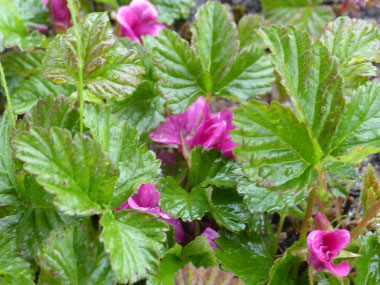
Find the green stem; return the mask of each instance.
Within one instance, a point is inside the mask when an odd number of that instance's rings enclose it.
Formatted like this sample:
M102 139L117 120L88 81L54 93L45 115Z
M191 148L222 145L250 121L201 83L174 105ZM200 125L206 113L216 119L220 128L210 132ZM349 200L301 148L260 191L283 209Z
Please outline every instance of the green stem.
M300 237L299 239L301 243L304 243L306 241L306 237L308 230L309 221L312 215L312 212L314 204L316 193L316 187L313 187L309 195L308 204L307 202L307 207L304 220L301 229Z
M15 128L16 124L14 117L13 109L11 101L7 84L5 77L5 76L3 68L1 61L0 62L0 66L1 80L5 93L7 101L9 112L9 113L13 128Z
M82 52L82 44L80 36L79 31L76 15L72 0L68 0L68 7L70 11L71 16L76 37L77 46L76 47L77 51L77 55L78 71L79 81L77 85L78 97L79 102L80 106L80 133L83 134L83 117L84 101L83 74L83 68L84 68Z
M275 256L277 251L278 246L280 238L280 235L282 231L283 226L286 216L287 206L285 206L285 207L280 213L280 219L277 230L275 237L275 242L273 252L273 256Z
M351 239L355 239L360 233L363 228L364 227L365 227L370 220L371 219L376 215L377 211L379 211L380 207L380 202L377 202L376 204L371 207L371 208L365 216L359 223L351 232Z

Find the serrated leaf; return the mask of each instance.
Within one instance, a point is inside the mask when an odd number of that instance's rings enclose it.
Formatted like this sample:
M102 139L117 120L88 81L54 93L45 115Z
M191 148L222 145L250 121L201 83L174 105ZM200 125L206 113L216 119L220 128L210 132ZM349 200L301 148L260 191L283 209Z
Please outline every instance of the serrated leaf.
M362 241L362 245L359 253L361 256L357 259L356 264L357 274L355 280L355 284L376 284L380 275L380 257L378 253L380 249L380 244L377 235L369 233L363 237Z
M220 152L215 149L208 151L201 147L197 147L196 149L191 152L191 167L189 173L189 181L192 187L205 187L209 185L232 187L236 184L237 174L236 172L238 168L236 164L231 160L227 158L223 158Z
M373 23L358 19L352 19L348 17L339 17L333 22L329 24L321 40L329 50L330 54L335 56L338 60L340 64L342 74L345 79L345 87L356 87L370 76L377 76L377 69L370 62L380 62L380 29Z
M238 194L235 189L230 189L228 188L224 189L213 189L211 201L212 205L210 211L215 219L218 225L226 227L229 230L237 232L245 229L245 223L247 223L249 218L249 213L246 206L242 202L242 198Z
M161 194L160 205L164 212L168 212L175 218L180 218L184 221L190 221L202 218L204 214L208 209L209 207L206 193L206 189L202 188L193 188L191 192L187 192L176 183L172 177L168 177L160 180L159 184L157 186Z
M30 74L39 73L39 68L41 64L43 56L44 56L45 52L41 50L36 50L28 52L14 51L9 51L5 53L2 57L2 63L6 72L11 72L11 73L23 76L29 76Z
M10 146L10 140L12 133L12 127L8 113L9 112L5 112L0 119L0 206L14 205L19 203L19 198L18 194L19 190L19 186L16 178L16 174L15 165L13 161L12 154L12 150Z
M265 52L258 48L251 46L241 51L229 68L217 82L214 82L213 91L214 95L220 97L225 97L230 99L234 98L235 100L244 102L255 97L258 95L264 94L272 89L272 84L275 79L274 74L274 70Z
M216 240L217 243L221 249L216 250L216 255L224 270L228 271L233 273L247 284L258 284L267 281L269 277L269 271L273 263L273 258L268 250L258 237L254 239L249 239L243 235L238 235L225 231L219 231L221 237Z
M24 117L25 122L27 123L29 127L41 127L47 129L51 127L58 127L67 129L73 134L79 131L79 125L80 117L79 112L69 100L63 96L59 96L55 99L54 96L49 96L44 99L40 100Z
M118 117L136 127L140 134L144 135L148 134L151 130L156 129L159 124L165 120L165 100L160 95L160 94L152 81L142 81L130 98L124 100L119 102L115 101L110 101L110 108Z
M46 190L55 195L54 203L65 215L93 215L101 212L101 207L109 204L112 198L113 188L117 178L115 171L112 167L110 162L106 160L100 148L96 142L87 137L81 137L78 133L73 139L68 130L53 127L48 130L38 127L32 127L29 132L20 133L15 139L14 144L17 151L17 157L25 162L24 168L25 170L38 176L37 182L43 186Z
M57 231L52 231L49 237L41 248L38 258L38 263L41 268L39 279L39 284L116 284L116 278L111 268L108 254L105 253L103 245L98 240L98 234L88 225L75 223Z
M234 274L220 270L219 267L208 267L206 270L203 266L197 269L192 263L188 263L183 270L178 271L175 277L175 285L184 284L206 284L210 285L212 284L229 285L233 285L244 284L238 278L234 278Z
M318 162L322 154L319 145L312 137L306 125L298 121L294 113L288 108L282 106L276 102L272 102L270 106L264 103L253 100L249 104L240 106L235 112L234 124L238 130L231 131L231 135L235 143L239 145L234 151L238 161L244 163L243 172L260 186L274 187L278 187L282 186L287 187L301 181L300 187L314 175L311 166Z
M129 197L130 197L140 184L146 183L150 183L155 180L160 173L160 161L156 159L155 154L147 149L146 145L138 146L139 139L137 130L125 121L122 121L112 114L108 108L102 108L99 106L87 105L85 109L85 123L90 129L93 136L103 148L103 151L120 171L120 175L115 187L111 204L114 209L119 206Z
M201 64L199 60L195 55L193 51L185 40L181 39L177 33L167 30L162 30L158 38L154 39L150 38L145 38L144 43L152 52L154 59L157 63L155 70L160 80L158 85L165 98L169 101L168 105L175 114L181 113L189 106L196 101L198 97L207 93L208 81L203 72Z
M256 32L255 30L259 28L263 23L264 22L264 18L260 15L253 15L247 14L249 15L246 15L240 19L237 27L238 29L238 38L240 43L240 47L242 48L253 45L254 46L259 47L263 47L262 39L260 37Z
M318 141L323 151L329 143L336 130L338 122L344 111L345 101L343 95L343 81L338 71L338 65L336 60L330 57L327 48L317 41L313 46L307 33L299 31L290 26L287 30L279 26L274 26L269 28L261 28L260 34L272 52L271 58L278 72L282 78L281 82L289 94L293 103L296 107L298 117L306 122L310 129L314 138Z
M72 86L66 85L57 85L42 78L41 75L35 74L20 82L20 85L10 94L15 113L22 114L28 112L39 100L44 99L51 95L55 97L59 95L63 95L68 96L75 90Z
M314 39L318 38L322 32L326 24L334 19L334 14L330 6L320 5L324 0L265 0L261 2L264 16L270 23L293 26L305 29Z
M48 20L49 14L48 9L44 6L42 1L38 0L13 0L12 2L18 9L21 17L23 21L27 26L36 27L43 27L49 25Z
M337 157L349 153L359 146L362 147L361 152L365 151L367 155L378 152L378 142L380 139L380 130L379 126L380 118L380 85L372 82L365 86L361 86L358 91L353 94L351 101L347 104L343 115L337 127L337 130L328 147L326 152L333 156Z
M138 211L129 210L127 211L120 211L114 214L109 211L104 214L100 221L103 229L100 239L104 242L106 251L110 254L111 262L112 267L118 276L119 282L124 283L133 283L147 277L148 272L155 272L159 263L159 256L163 253L164 243L166 239L166 232L170 229L166 223L151 215L142 213Z
M102 98L122 100L132 94L139 82L143 70L140 65L139 60L135 53L116 43L116 39L110 26L108 17L106 13L91 13L79 22L79 34L81 35L82 55L84 62L84 83L93 94ZM50 44L43 62L44 77L52 81L57 84L70 84L75 85L79 83L78 66L78 60L76 50L77 43L74 30L71 28L64 34L58 35Z
M256 214L263 213L267 213L272 214L276 212L282 212L286 206L286 215L292 215L301 219L303 219L304 214L301 210L297 208L298 204L305 200L307 193L304 191L299 193L289 192L281 192L268 190L262 187L258 187L252 182L241 179L239 182L237 189L238 193L244 196L244 201L247 205L250 212Z
M151 3L157 8L158 12L158 21L166 24L170 25L177 19L188 19L190 13L190 9L193 5L195 3L191 0L179 0L175 1L167 0L151 0Z

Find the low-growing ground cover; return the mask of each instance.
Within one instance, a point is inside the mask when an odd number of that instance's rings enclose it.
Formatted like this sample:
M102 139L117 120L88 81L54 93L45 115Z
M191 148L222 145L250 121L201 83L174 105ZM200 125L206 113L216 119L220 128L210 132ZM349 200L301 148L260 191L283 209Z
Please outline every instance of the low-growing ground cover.
M380 277L378 214L380 207L377 154L380 150L380 89L377 64L380 60L380 29L375 20L349 17L376 8L377 1L266 0L250 1L132 0L67 0L0 0L0 68L1 86L0 153L0 284L364 284L378 284Z

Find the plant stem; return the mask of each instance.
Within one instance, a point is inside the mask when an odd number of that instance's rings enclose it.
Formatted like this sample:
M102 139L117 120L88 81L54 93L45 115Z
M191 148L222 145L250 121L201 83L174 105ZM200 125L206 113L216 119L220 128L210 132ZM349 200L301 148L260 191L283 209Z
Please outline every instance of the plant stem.
M301 243L304 243L306 241L306 237L308 230L309 221L311 217L314 203L316 194L316 187L313 187L309 195L305 216L301 229L300 237L299 239Z
M209 104L210 104L213 98L213 95L212 97L211 92L208 92L206 96L206 103Z
M78 98L80 106L80 133L83 134L83 111L84 107L83 80L83 68L84 64L83 63L82 48L82 44L80 36L79 31L76 15L72 0L68 0L68 8L69 8L76 37L77 60L78 68L78 73L79 81L77 84Z
M286 217L287 205L286 205L284 209L280 212L280 219L277 230L275 237L275 242L273 252L273 256L275 256L277 251L278 246L281 232L282 232L283 225Z
M13 109L11 101L7 84L5 77L4 71L3 68L1 61L0 62L0 67L1 79L2 85L4 89L7 101L9 112L9 113L13 128L15 128L16 124L14 117Z
M371 207L371 208L365 216L359 223L351 232L351 238L354 239L358 236L363 228L364 227L365 227L369 220L375 216L377 212L380 208L380 201Z

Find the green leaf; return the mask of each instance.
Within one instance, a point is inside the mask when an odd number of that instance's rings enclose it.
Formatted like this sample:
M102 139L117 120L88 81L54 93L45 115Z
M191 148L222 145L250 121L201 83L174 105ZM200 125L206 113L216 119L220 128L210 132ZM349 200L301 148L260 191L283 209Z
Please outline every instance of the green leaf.
M240 52L237 56L227 72L225 72L221 78L217 77L218 81L214 82L213 91L214 95L220 97L224 97L244 102L255 97L258 95L264 94L272 89L272 84L275 80L273 68L265 52L256 47L248 47Z
M244 179L240 179L238 185L237 189L238 193L244 196L244 201L247 205L250 212L256 214L267 212L268 214L272 214L278 212L282 212L286 208L286 214L294 216L298 218L303 219L304 215L302 211L296 206L304 201L308 192L302 191L298 193L290 192L282 192L270 190L257 186L253 183L249 181Z
M347 104L343 115L340 121L334 136L326 151L332 156L337 157L349 153L359 146L361 147L360 152L364 151L367 155L378 152L378 143L380 139L380 128L378 127L380 122L380 85L373 82L360 87L358 91L353 94L352 100Z
M160 95L158 90L153 82L145 80L141 82L131 97L119 102L117 101L110 101L111 110L120 118L127 121L131 125L135 126L140 134L147 135L151 130L156 129L161 122L165 121L165 100Z
M197 269L192 263L188 263L183 270L178 271L175 277L175 284L210 284L231 285L235 285L244 284L238 278L234 278L234 274L220 270L219 267L208 267L206 270L203 266Z
M166 238L166 233L169 229L168 225L164 222L153 216L148 214L144 214L138 211L129 210L127 211L120 211L114 214L108 210L99 221L103 229L100 239L105 243L105 249L110 255L112 267L116 273L120 283L133 283L147 277L148 272L155 272L159 263L159 256L163 253L164 245Z
M370 62L380 62L380 30L375 23L371 23L367 21L348 18L350 17L339 17L333 22L329 24L321 40L327 47L331 55L334 55L338 60L340 64L342 73L345 80L345 86L357 88L359 84L367 80L369 76L377 76L377 69Z
M371 164L369 164L366 172L364 178L364 183L360 198L363 206L363 217L366 215L371 208L373 206L380 201L380 187L379 182L376 176L376 174Z
M130 126L126 121L122 121L112 114L108 108L102 108L99 106L87 105L85 109L85 123L90 129L93 136L102 147L103 151L107 156L120 171L120 175L113 192L112 207L115 208L119 206L129 197L130 197L140 184L147 183L152 183L160 173L160 161L156 159L155 154L147 149L147 145L138 146L139 137L136 129Z
M247 223L249 218L249 213L246 206L242 202L242 198L238 194L235 189L225 188L227 189L216 189L212 192L212 196L210 210L218 225L226 227L229 230L237 232L245 229L245 223Z
M249 178L260 186L271 187L282 187L287 188L291 185L299 187L303 187L313 176L313 171L311 166L318 162L322 154L319 146L316 141L312 138L307 126L303 123L299 122L293 112L288 108L282 106L276 102L272 102L270 106L266 104L253 100L249 104L240 106L235 112L234 124L238 129L231 132L232 137L235 143L239 145L234 151L238 161L244 163L243 171Z
M291 97L293 104L296 108L298 117L306 122L310 129L314 138L318 141L323 151L329 143L336 130L338 122L344 111L345 100L343 96L343 81L338 71L338 65L336 60L330 57L327 48L323 46L320 42L316 42L312 47L311 41L307 33L299 31L291 27L286 30L282 27L276 26L268 28L261 28L260 34L272 52L271 58L278 72L282 78L281 82Z
M176 183L172 177L167 177L162 179L161 179L157 187L161 193L160 205L164 212L168 212L175 218L180 218L184 221L191 221L197 219L201 219L205 213L209 208L206 192L206 189L202 188L193 188L191 192L187 192Z
M20 75L25 77L38 72L45 52L41 50L36 50L28 52L14 51L9 51L5 53L2 57L2 63L6 72L10 72L14 74Z
M233 273L247 284L254 284L265 283L269 277L269 271L273 263L273 258L268 250L258 237L254 239L249 239L243 235L238 235L225 231L219 231L221 237L216 240L217 243L221 249L216 250L216 255L224 270L228 271Z
M299 259L291 253L294 249L301 248L300 242L295 242L291 247L286 250L284 255L280 258L276 260L270 271L269 285L286 284L305 284L300 280L299 280L290 273L294 263ZM297 281L300 282L302 283L297 283Z
M73 134L79 131L79 124L80 118L78 110L76 109L68 99L63 96L59 96L55 99L54 96L49 96L41 100L23 117L29 127L41 127L47 129L51 127L58 127L67 129Z
M184 265L190 262L192 262L195 266L199 267L203 266L206 267L213 266L217 265L217 261L215 256L214 251L211 247L205 236L198 236L186 246L183 249L181 260L183 261Z
M377 235L369 233L363 237L362 242L362 246L359 252L361 256L357 259L356 264L357 274L355 280L355 284L376 284L378 281L378 276L380 276L380 256L377 254L380 250L380 244Z
M138 57L132 50L128 50L120 44L116 43L116 39L110 26L108 17L106 13L91 13L79 22L79 34L81 35L82 53L84 64L84 85L95 95L107 99L114 99L121 100L131 95L140 81L140 77L143 72ZM77 42L73 28L71 28L64 34L58 35L50 44L43 62L44 77L52 81L56 84L70 84L75 85L79 83L78 66L78 59L76 51Z
M33 285L34 273L29 263L24 260L16 254L15 247L14 239L10 236L1 234L0 239L0 283L8 285L19 285L17 284Z
M238 167L233 161L227 158L223 158L220 152L214 149L208 151L201 147L197 147L196 149L191 152L191 167L189 173L189 181L192 187L205 187L209 185L232 187L236 184L237 175L237 171Z
M234 59L238 52L238 45L236 44L237 32L232 15L228 7L215 1L210 1L201 7L198 11L191 29L193 35L192 42L194 48L199 58L204 70L210 75L213 84L219 81L227 68L233 63Z
M6 111L1 118L0 116L0 206L14 205L18 204L19 200L18 194L19 190L19 186L17 181L15 171L16 173L15 166L12 156L12 150L10 146L10 140L12 133L12 127L9 116Z
M195 3L191 0L179 0L175 1L167 0L151 0L151 3L157 8L158 12L158 21L166 24L170 25L177 19L187 19L190 13L190 9Z
M33 27L47 27L49 24L48 20L49 16L49 12L47 8L43 5L42 1L38 0L13 0L12 3L18 8L21 18L25 24L25 25Z
M47 98L50 94L56 97L59 95L63 95L67 96L71 94L75 89L71 86L67 85L56 85L42 78L41 75L33 75L20 82L20 85L10 94L12 102L14 109L17 114L22 114L28 112L39 100Z
M209 83L204 73L200 62L186 41L180 38L178 34L169 30L164 30L160 32L160 36L154 39L150 38L145 38L144 43L151 51L154 59L157 64L154 69L160 79L158 85L161 92L168 101L169 108L176 114L183 112L189 106L196 101L199 96L206 94Z
M330 6L320 5L324 0L266 0L261 2L264 16L270 23L275 24L287 25L305 29L315 40L320 36L326 25L328 23L334 19L334 14Z
M38 258L38 263L41 268L39 279L39 283L44 284L116 284L116 278L110 266L109 256L105 253L103 244L99 243L97 233L92 229L90 225L76 223L68 226L60 230L51 232L50 236L41 248Z
M25 16L25 10L22 10L23 4L19 3L9 0L0 0L0 32L1 46L3 45L6 47L13 47L18 46L21 50L25 50L40 46L43 40L43 36L36 31L28 33L28 27L27 16L24 20L22 16Z
M256 28L257 29L263 25L264 19L261 15L252 15L248 14L241 18L238 24L238 39L240 43L240 48L242 48L247 47L252 45L258 47L263 47L262 39L260 37L256 32Z
M54 199L54 204L66 215L93 215L101 212L101 207L110 204L112 197L113 189L117 176L110 162L106 160L100 148L96 142L87 137L80 137L78 133L73 139L68 130L53 127L48 130L38 127L32 127L29 132L20 133L15 139L14 144L17 151L17 157L25 162L24 168L25 170L38 176L37 181L40 184L49 192L56 195Z

